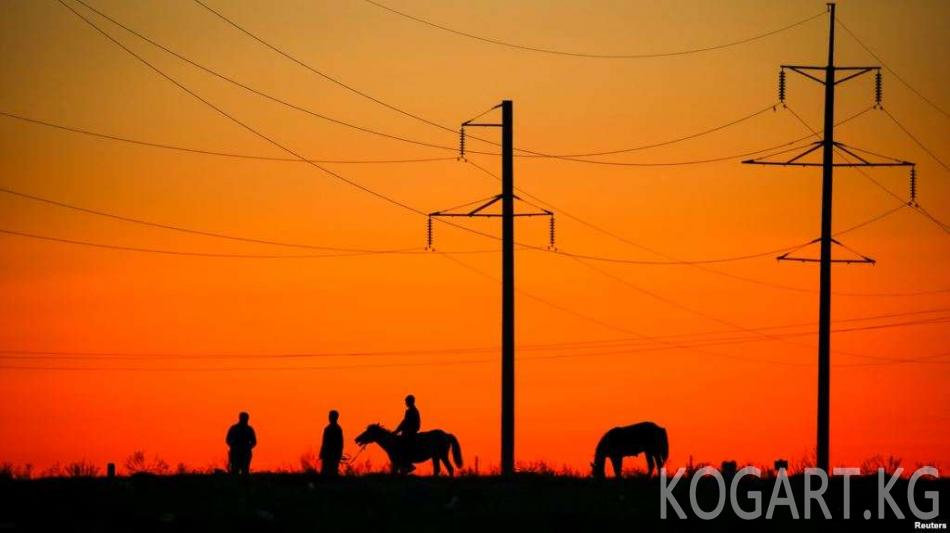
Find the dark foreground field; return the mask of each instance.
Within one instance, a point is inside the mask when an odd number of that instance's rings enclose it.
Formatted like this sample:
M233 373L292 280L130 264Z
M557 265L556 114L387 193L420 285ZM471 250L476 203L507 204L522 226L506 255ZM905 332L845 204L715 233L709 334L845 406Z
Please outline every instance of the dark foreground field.
M915 521L907 505L907 480L902 480L890 491L907 518L897 521L889 510L886 521L863 518L865 508L877 516L877 478L852 478L851 520L841 521L841 479L833 480L826 496L834 520L791 520L787 507L780 507L773 519L741 520L732 512L728 497L722 517L711 521L697 520L689 504L689 479L680 480L674 493L681 507L691 516L686 520L677 519L671 508L667 520L659 519L659 480L640 477L621 481L530 475L507 479L487 477L463 477L454 479L402 478L374 475L329 481L300 474L256 474L244 480L223 475L197 475L123 478L11 480L0 481L0 531L442 531L484 531L494 528L520 527L527 531L813 531L818 530L915 531ZM933 502L924 497L924 491L937 491L944 504L949 481L921 480L915 492L917 505L925 511L933 508ZM772 491L772 480L746 480L740 485L740 504L750 511L754 503L741 497L748 490L761 490L764 514ZM705 478L698 488L700 506L708 511L716 506L718 491L714 481ZM802 513L802 478L797 476L790 479L798 509ZM925 522L946 524L946 513L941 510L939 517ZM816 504L812 512L821 514Z

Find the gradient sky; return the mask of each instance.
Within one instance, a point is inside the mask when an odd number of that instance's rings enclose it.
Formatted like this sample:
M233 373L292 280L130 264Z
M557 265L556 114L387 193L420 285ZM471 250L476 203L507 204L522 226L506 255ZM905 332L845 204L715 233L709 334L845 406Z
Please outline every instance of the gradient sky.
M435 246L456 260L430 253L298 259L247 259L159 255L0 235L0 350L139 354L124 358L1 358L0 460L43 466L80 459L121 463L134 449L195 466L224 463L224 431L246 409L260 437L255 467L295 466L301 453L317 448L327 409L339 408L348 446L367 422L398 423L405 393L416 394L425 428L442 428L458 435L468 461L487 467L499 461L499 242L439 224ZM704 267L586 262L526 249L517 254L517 344L517 459L586 468L599 435L613 426L651 419L669 429L672 465L694 461L801 459L815 448L817 265L777 262L772 255ZM515 145L551 153L584 153L657 143L714 127L775 104L779 64L825 64L828 18L824 16L774 36L717 51L664 58L613 60L549 55L500 47L429 28L357 0L272 2L208 0L209 5L312 66L376 98L442 124L455 125L507 98L515 102ZM0 116L0 187L78 206L148 221L256 238L349 248L422 250L426 219L371 196L303 163L215 157L98 139ZM852 466L875 454L897 455L907 463L949 464L948 351L950 281L948 233L909 207L840 237L879 264L834 266L833 328L848 329L832 336L831 461ZM819 233L820 170L741 165L737 159L700 165L637 167L518 157L515 184L561 210L669 257L703 259L755 254L811 240ZM180 90L92 29L56 1L6 1L0 24L0 111L122 137L207 150L282 157L287 155ZM608 54L667 52L737 41L822 13L824 2L480 1L387 0L387 5L468 32L532 46ZM147 2L88 0L89 4L186 57L269 94L335 118L420 141L455 147L458 138L346 91L266 48L191 1ZM169 75L278 142L317 160L451 158L456 154L355 131L275 104L196 70L120 29L71 0L64 1ZM949 109L948 2L848 1L838 3L839 18L909 84L944 110ZM229 254L319 254L323 252L236 242L150 228L0 193L0 229L129 247ZM498 182L470 165L450 160L410 164L326 164L326 168L427 213L497 194ZM779 109L692 141L597 160L664 163L710 159L776 146L809 133L790 110ZM950 174L878 109L837 128L838 141L918 163L920 205L943 222L950 220ZM884 107L942 161L950 160L950 119L884 71ZM836 170L834 228L844 230L901 204L854 169ZM615 258L664 260L558 214L558 245L564 251ZM821 125L821 86L790 73L787 104L816 130ZM837 118L845 118L874 104L872 75L838 86ZM837 61L842 65L876 65L876 60L839 28ZM907 169L873 169L866 172L901 199L908 197ZM544 248L548 226L531 218L517 223L517 240ZM271 355L395 351L418 353L286 359ZM462 221L471 228L498 235L498 220ZM470 160L497 173L498 157L472 154ZM207 354L261 354L255 358L207 358ZM789 325L764 337L747 329ZM470 149L495 149L470 139ZM362 456L383 461L376 449Z

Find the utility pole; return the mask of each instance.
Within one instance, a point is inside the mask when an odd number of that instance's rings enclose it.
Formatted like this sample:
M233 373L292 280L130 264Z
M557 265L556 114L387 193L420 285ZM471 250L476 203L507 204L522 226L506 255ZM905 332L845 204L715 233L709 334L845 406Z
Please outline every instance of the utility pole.
M514 221L516 217L548 217L550 224L550 247L554 248L554 220L552 211L541 209L537 212L515 213L514 177L513 156L513 101L504 100L492 109L501 108L502 123L482 123L474 122L478 117L462 123L460 130L460 160L465 160L465 127L490 127L501 128L502 138L502 155L501 194L469 211L463 212L436 211L429 214L428 231L428 248L432 249L432 219L442 217L487 217L502 218L502 292L501 365L501 473L506 476L514 474L515 392L515 312ZM500 201L502 214L489 213L484 210Z
M831 230L833 194L833 147L834 112L836 77L834 59L835 4L830 3L828 61L825 71L824 125L821 215L819 294L818 376L818 389L817 442L816 451L817 467L829 472L830 419L830 340L831 286Z
M820 164L801 161L802 157L822 148L822 163L821 234L817 240L820 244L819 276L818 390L817 439L816 451L817 467L829 472L830 369L831 263L874 263L873 259L862 255L859 259L847 259L837 260L832 258L832 244L844 246L833 238L832 228L833 172L835 166L911 166L913 174L913 163L896 159L886 162L871 162L855 153L862 150L834 141L835 85L872 71L876 71L876 101L879 108L881 97L881 75L879 66L859 67L839 67L834 65L835 3L828 3L830 17L827 66L782 65L779 80L779 97L783 104L785 100L785 69L795 72L824 85L824 119L823 138L798 155L788 160L779 162L757 159L742 161L746 164L793 166L816 166ZM834 163L834 153L836 149L855 158L857 162ZM816 260L789 256L786 252L777 258L781 260L812 262ZM824 79L820 78L811 72L824 71ZM837 72L843 72L847 74L838 80Z
M515 335L514 264L514 211L513 176L513 102L505 99L502 103L502 239L502 346L501 390L501 467L503 475L511 475L514 471L514 451Z

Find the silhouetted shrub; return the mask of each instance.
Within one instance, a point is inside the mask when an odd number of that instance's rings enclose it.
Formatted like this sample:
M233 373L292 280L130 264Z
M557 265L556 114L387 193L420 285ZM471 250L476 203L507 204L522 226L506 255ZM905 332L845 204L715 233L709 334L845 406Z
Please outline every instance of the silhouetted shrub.
M148 461L144 452L138 449L125 459L125 468L129 474L146 474L166 475L170 473L171 468L164 460L157 456L154 457L151 462Z
M70 463L64 467L63 471L66 476L74 478L97 477L100 472L100 468L94 464L83 459L75 462Z

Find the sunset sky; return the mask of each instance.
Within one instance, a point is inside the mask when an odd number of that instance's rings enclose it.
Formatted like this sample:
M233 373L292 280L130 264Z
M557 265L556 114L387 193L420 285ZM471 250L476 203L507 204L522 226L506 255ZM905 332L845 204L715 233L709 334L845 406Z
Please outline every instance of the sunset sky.
M265 46L194 1L82 1L169 50L247 87L323 116L435 147L370 134L268 100L174 57L72 0L61 1L170 77L233 117L232 121L146 66L55 0L12 0L0 18L0 407L0 461L44 467L81 459L120 463L135 450L197 467L224 463L226 428L246 409L259 436L253 469L296 467L301 453L317 449L328 409L339 409L349 455L358 451L351 439L370 422L399 423L406 393L416 394L424 427L456 433L468 462L489 469L499 461L500 373L500 241L436 223L434 253L425 249L426 213L498 195L500 167L499 156L468 153L471 164L456 160L458 136L380 104L453 128L506 99L514 100L514 146L548 154L585 154L663 143L762 113L715 132L661 147L580 159L647 164L725 160L684 165L613 165L537 157L515 158L515 184L524 199L555 211L559 254L547 251L548 225L542 218L517 220L517 328L516 459L586 469L599 436L611 427L650 419L668 429L672 467L694 462L800 460L815 449L818 265L775 261L778 251L819 237L820 169L742 165L739 155L801 140L822 125L822 86L789 72L785 107L776 106L779 64L825 65L829 17L824 2L556 0L381 0L395 10L483 38L583 55L552 54L507 47L440 30L362 1L201 1L324 77ZM919 210L908 207L908 168L835 169L834 226L841 242L878 264L834 266L831 398L831 463L853 466L876 454L900 456L906 464L950 465L950 233L950 114L950 2L844 0L837 16L888 68L883 71L884 110L874 109L873 73L839 85L836 112L836 141L917 164ZM836 59L839 65L874 66L881 64L839 25ZM810 19L773 35L712 51L644 58L602 58L582 56L659 54L731 44ZM212 233L336 250L244 242L138 224L128 219ZM150 146L67 131L49 124L143 142L261 158L233 157ZM500 236L498 219L453 219L469 230ZM468 138L470 151L498 152L498 146ZM469 134L497 142L499 132L481 127ZM382 465L383 455L373 448L361 456ZM753 258L713 263L674 264L745 256ZM305 164L279 146L323 163ZM795 255L818 257L816 244ZM361 187L411 207L397 207Z

